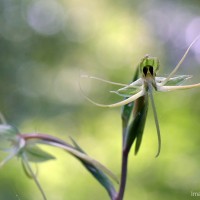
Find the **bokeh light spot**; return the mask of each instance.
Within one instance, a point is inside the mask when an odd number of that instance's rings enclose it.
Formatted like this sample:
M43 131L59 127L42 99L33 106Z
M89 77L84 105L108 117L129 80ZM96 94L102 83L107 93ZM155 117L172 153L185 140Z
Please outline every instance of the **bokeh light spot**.
M35 2L31 4L28 10L27 17L28 24L37 32L43 35L53 35L57 33L62 30L64 23L64 12L60 4L53 0L48 1L46 0L38 0L40 1L35 1Z
M200 34L200 17L197 17L195 18L191 21L190 22L187 27L186 32L186 41L188 45L189 46L192 41ZM195 56L198 62L200 63L200 47L199 43L200 43L198 40L198 45L194 45L194 48L193 46L192 50L195 54Z

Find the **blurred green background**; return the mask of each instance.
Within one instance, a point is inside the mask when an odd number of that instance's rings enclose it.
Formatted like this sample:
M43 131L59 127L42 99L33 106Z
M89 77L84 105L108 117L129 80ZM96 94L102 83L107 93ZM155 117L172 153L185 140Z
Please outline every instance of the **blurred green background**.
M80 74L87 74L122 83L129 83L141 58L146 54L159 57L161 64L160 75L166 76L178 62L191 42L200 32L200 2L196 0L186 1L143 0L139 1L129 0L18 0L0 0L0 109L9 123L14 125L20 129L22 133L36 132L52 134L65 140L69 141L69 136L73 137L87 153L104 164L119 177L120 173L121 145L121 131L120 108L106 109L96 107L85 100L81 94L79 87L79 81L87 94L95 100L102 103L109 103L121 100L107 91L115 89L109 85L95 81L80 79ZM155 97L162 135L162 150L159 158L154 158L157 148L157 139L152 110L149 110L142 146L138 156L130 155L129 168L125 200L158 200L179 199L183 200L194 199L191 195L191 191L200 192L200 152L199 148L200 140L200 92L199 88L189 90L166 93L155 93ZM57 156L57 161L51 161L38 165L39 171L38 178L49 200L103 200L109 199L105 191L81 165L77 160L62 151L52 148L46 148L50 152ZM33 182L26 177L22 169L20 160L14 159L0 170L0 200L32 200L41 199L41 195ZM188 74L193 75L193 79L187 83L199 82L200 66L200 41L191 51L177 74Z

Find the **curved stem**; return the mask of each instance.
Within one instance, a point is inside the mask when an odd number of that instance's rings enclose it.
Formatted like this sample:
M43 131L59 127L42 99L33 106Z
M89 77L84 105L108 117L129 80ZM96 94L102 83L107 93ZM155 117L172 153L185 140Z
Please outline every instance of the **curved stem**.
M120 186L119 191L117 195L114 200L123 200L125 190L127 175L128 158L129 151L123 150L122 157L121 175Z
M123 127L122 132L123 132L122 139L122 157L121 170L121 174L119 190L117 194L114 198L113 200L123 200L126 184L127 176L128 157L129 153L129 149L125 148L124 146L125 146L124 142L125 138L125 134L127 130L127 123L123 120L122 119L123 125L122 123Z

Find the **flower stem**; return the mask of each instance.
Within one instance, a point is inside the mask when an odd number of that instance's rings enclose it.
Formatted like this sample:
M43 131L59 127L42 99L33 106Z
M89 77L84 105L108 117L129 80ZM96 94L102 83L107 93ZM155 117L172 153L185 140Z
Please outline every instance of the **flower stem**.
M129 151L125 150L123 150L122 154L122 158L121 173L121 177L119 191L115 199L113 200L123 200L125 190L127 175L127 171L128 159Z

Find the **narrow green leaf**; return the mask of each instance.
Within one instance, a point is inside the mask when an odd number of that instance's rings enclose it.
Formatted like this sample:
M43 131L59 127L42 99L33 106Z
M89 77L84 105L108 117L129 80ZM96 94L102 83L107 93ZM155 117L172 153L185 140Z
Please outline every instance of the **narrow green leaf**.
M67 143L59 139L54 137L42 134L41 137L40 136L40 134L37 134L37 138L39 138L41 139L37 139L31 135L30 134L30 138L35 138L34 143L37 142L37 144L43 144L50 145L56 147L57 147L66 151L75 157L82 162L85 166L94 176L98 177L99 182L106 188L110 196L114 197L115 193L114 187L113 187L111 183L107 177L107 175L118 183L118 181L115 175L108 169L100 163L83 152L77 144L75 146L75 142L74 141L74 146L70 145ZM36 155L36 159L34 156L34 161L37 161L38 157ZM39 152L39 157L41 153L42 152ZM44 158L42 156L42 162ZM36 152L34 151L33 153L35 154ZM27 151L25 155L27 156ZM30 156L26 158L29 158L30 160ZM48 155L47 158L49 159ZM28 138L27 136L26 139Z
M108 169L106 167L96 160L87 155L88 154L83 153L67 143L57 139L58 138L54 138L54 140L51 136L51 141L46 140L42 139L43 140L37 140L37 143L40 144L44 144L54 146L64 150L76 157L82 160L87 163L89 163L93 165L99 169L101 170L108 175L114 180L117 182L118 182L118 180L114 174ZM38 136L39 138L39 135Z
M114 187L112 183L104 172L99 169L91 163L86 162L86 161L81 159L78 157L77 157L80 161L85 167L96 179L107 191L110 197L113 198L115 196L116 192ZM74 145L77 150L83 153L85 153L77 143L72 139L72 141Z

